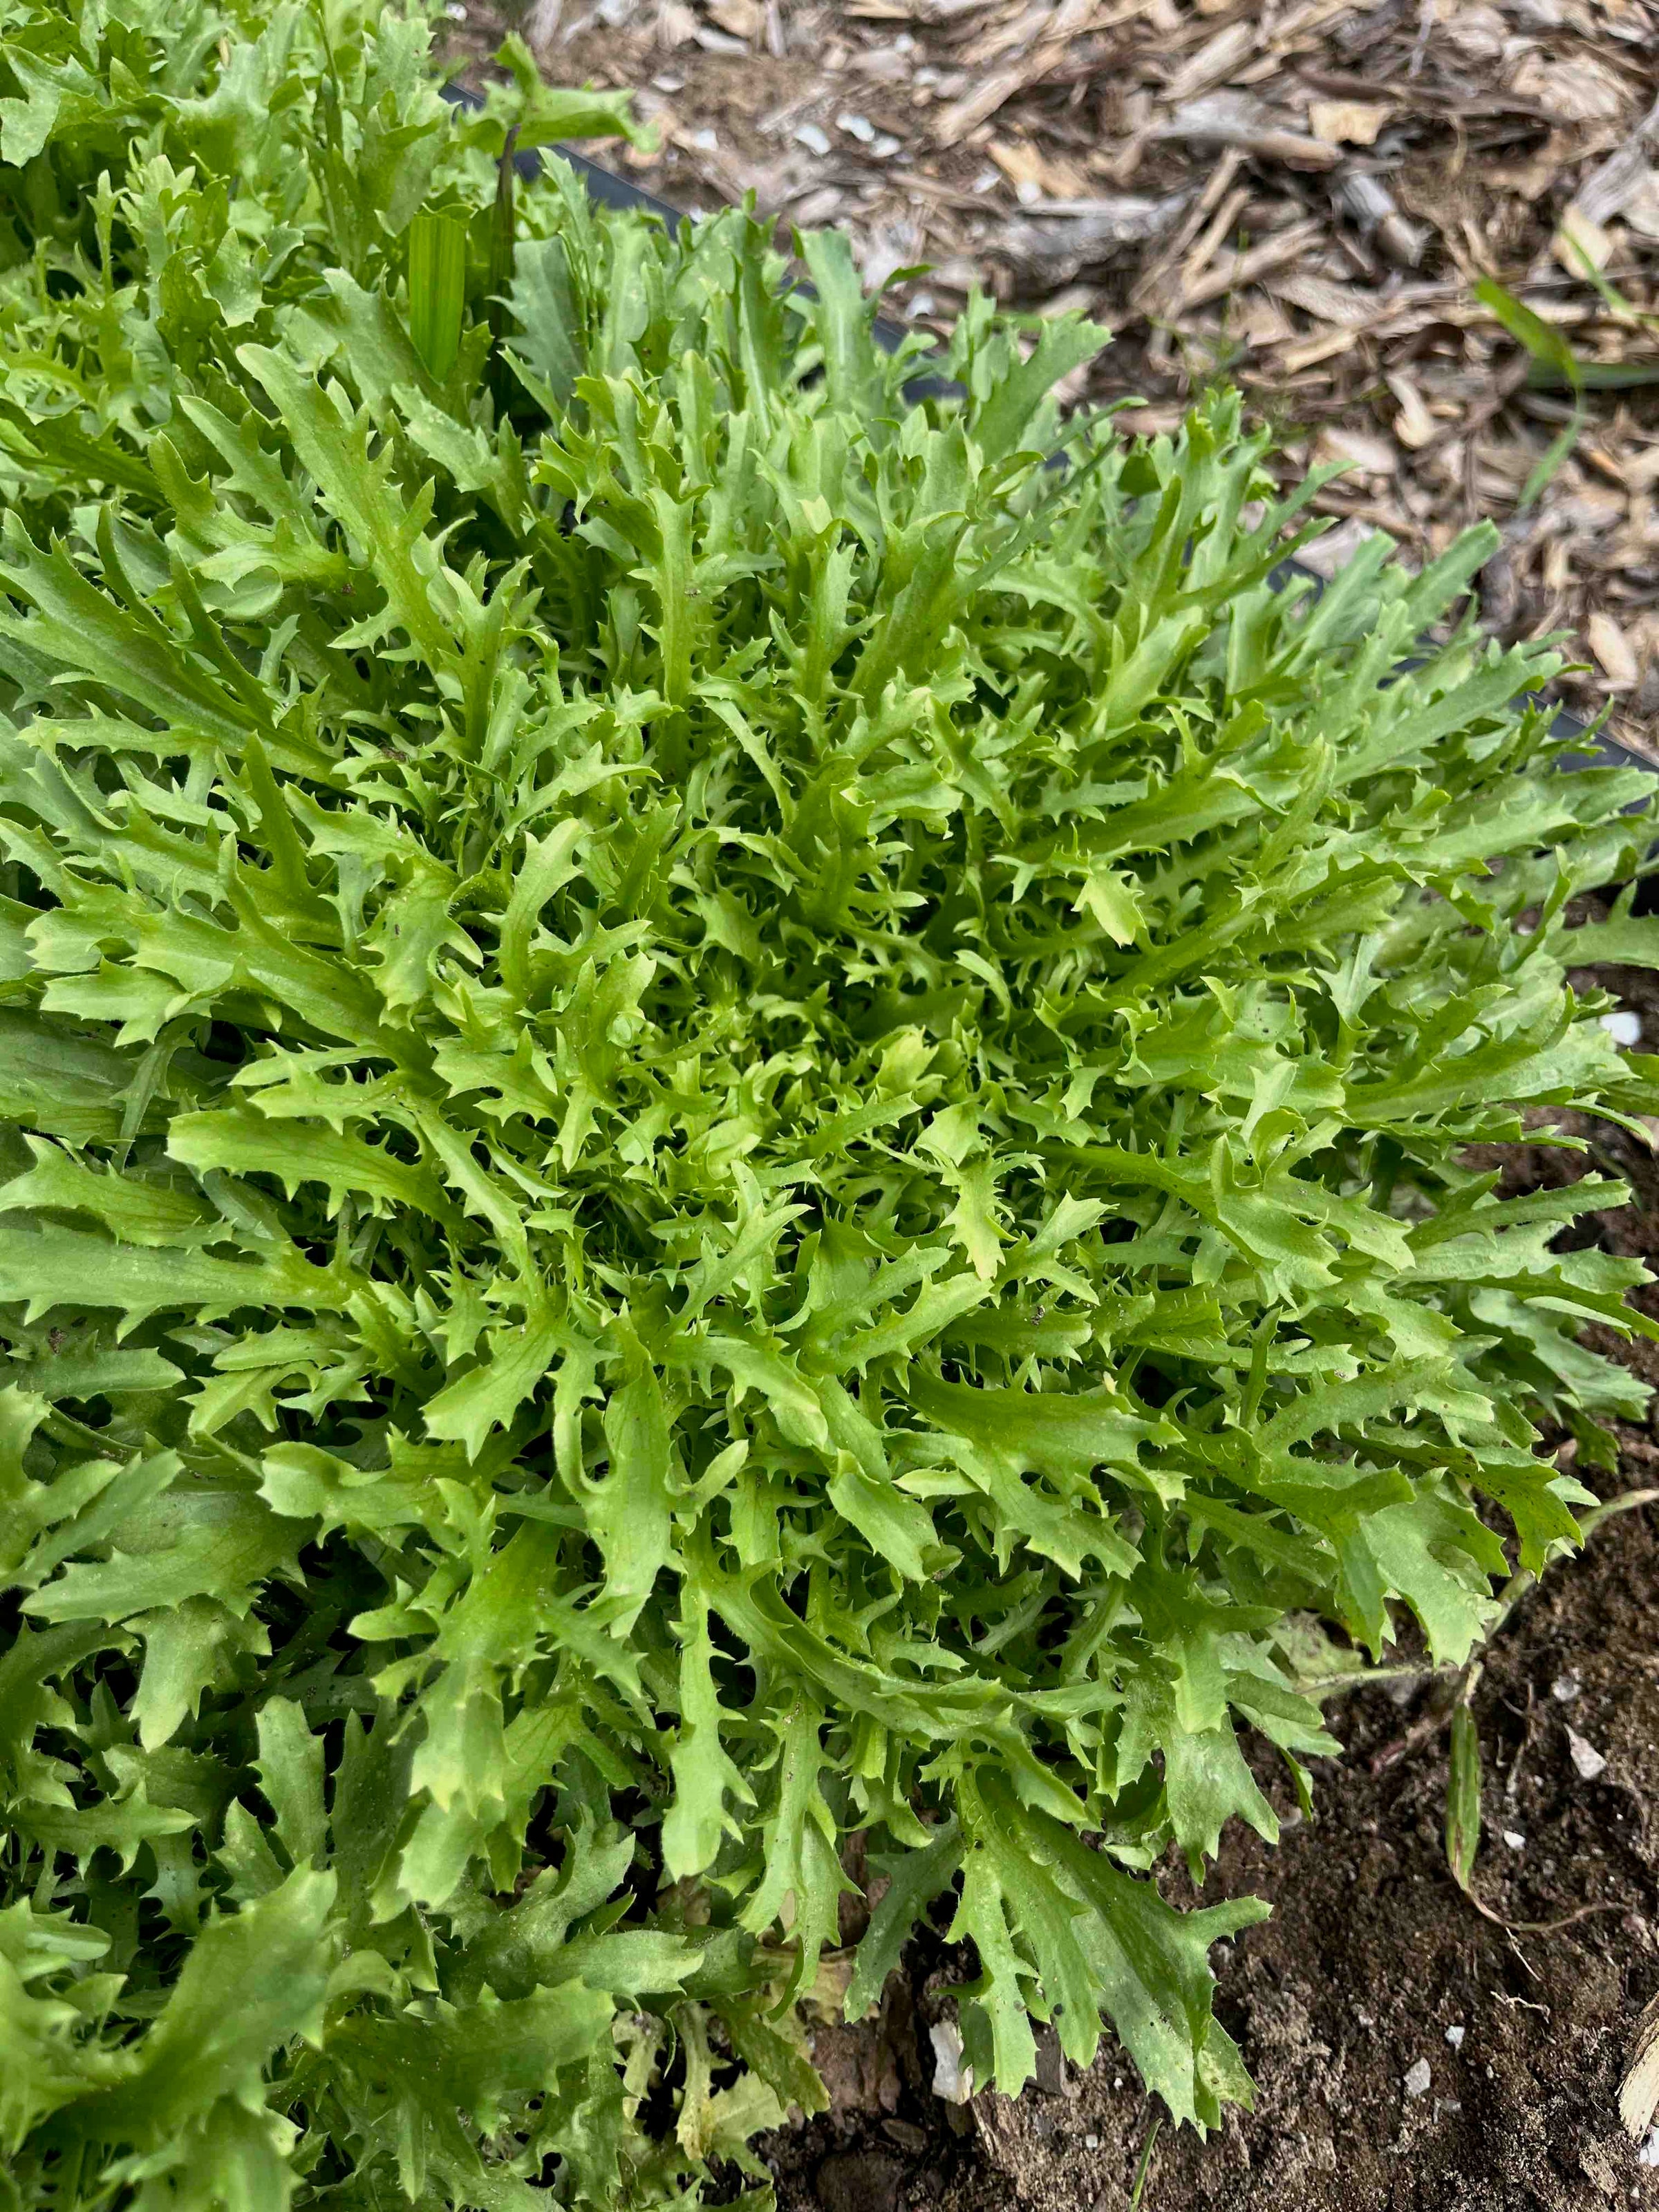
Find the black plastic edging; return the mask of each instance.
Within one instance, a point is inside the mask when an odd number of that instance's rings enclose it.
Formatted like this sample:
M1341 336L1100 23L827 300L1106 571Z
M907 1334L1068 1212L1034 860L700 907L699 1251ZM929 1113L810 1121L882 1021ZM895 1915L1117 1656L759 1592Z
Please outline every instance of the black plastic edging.
M580 176L591 199L611 210L653 214L672 230L689 222L685 212L570 148L560 146L552 150ZM1659 772L1659 765L1604 734L1597 734L1583 764L1598 757L1606 764ZM1305 563L1289 558L1271 574L1270 580L1279 587L1292 576L1309 581L1316 597L1325 587L1326 580ZM907 334L902 325L878 313L872 321L872 336L885 352L896 353ZM954 387L944 379L924 374L905 386L907 395L918 398L947 395ZM1553 734L1565 740L1587 737L1587 724L1569 710L1559 708L1553 724ZM543 156L533 149L515 154L515 168L528 180L540 174ZM444 95L469 108L483 106L481 97L466 87L447 85Z

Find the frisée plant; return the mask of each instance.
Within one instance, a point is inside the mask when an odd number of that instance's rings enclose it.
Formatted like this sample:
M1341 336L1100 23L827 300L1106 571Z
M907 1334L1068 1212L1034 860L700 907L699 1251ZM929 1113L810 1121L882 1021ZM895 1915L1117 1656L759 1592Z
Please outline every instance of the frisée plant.
M1152 441L1048 397L1105 335L1073 320L1023 333L975 300L944 364L957 392L907 398L917 347L883 355L844 242L807 239L803 290L742 210L679 231L592 210L568 173L514 188L510 146L625 125L616 100L541 88L524 52L483 113L458 116L429 81L426 26L356 4L0 3L0 2166L20 2208L686 2203L754 2135L822 2098L793 2008L811 1990L866 2010L920 1923L962 1946L961 2021L975 2081L1018 2088L1043 2020L1082 2065L1108 2025L1175 2116L1207 2125L1249 2083L1210 2003L1209 1944L1260 1915L1249 1899L1183 1910L1158 1887L1171 1847L1200 1881L1230 1818L1276 1832L1259 1773L1336 1748L1297 1679L1295 1623L1312 1615L1375 1652L1408 1612L1440 1659L1467 1656L1492 1614L1492 1578L1571 1547L1586 1491L1537 1449L1545 1418L1598 1455L1640 1386L1579 1340L1585 1322L1652 1329L1626 1302L1641 1269L1556 1235L1616 1184L1502 1199L1463 1148L1518 1136L1523 1108L1650 1112L1656 1064L1620 1052L1565 969L1655 951L1632 915L1569 932L1572 894L1638 872L1654 828L1645 777L1563 760L1532 694L1556 662L1458 625L1408 674L1401 662L1460 603L1491 542L1476 532L1417 576L1366 549L1320 600L1269 584L1297 523L1228 398ZM881 1881L850 1956L839 1915L853 1834Z

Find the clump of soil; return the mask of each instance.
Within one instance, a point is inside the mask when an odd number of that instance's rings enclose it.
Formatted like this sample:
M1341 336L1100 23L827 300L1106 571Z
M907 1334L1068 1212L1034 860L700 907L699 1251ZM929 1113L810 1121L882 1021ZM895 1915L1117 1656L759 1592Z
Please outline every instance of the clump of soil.
M1208 2141L1166 2129L1154 2143L1141 2201L1145 2212L1585 2212L1659 2202L1659 2166L1643 2164L1620 2125L1616 2100L1637 2019L1659 1989L1659 1508L1610 1516L1580 1559L1559 1566L1510 1614L1489 1651L1474 1707L1484 1760L1483 1840L1474 1877L1477 1894L1510 1928L1481 1917L1449 1878L1443 1844L1447 1686L1410 1681L1334 1701L1328 1716L1346 1757L1320 1764L1315 1821L1302 1821L1282 1778L1265 1759L1259 1771L1286 1831L1273 1850L1235 1823L1206 1887L1206 1898L1255 1893L1273 1903L1273 1918L1218 1951L1218 2014L1243 2049L1258 2089L1253 2112L1234 2112ZM992 2094L957 2108L933 2095L931 2026L952 2016L949 1985L972 1968L939 1941L920 1941L877 2021L818 2030L816 2053L833 2095L831 2112L762 2146L789 2212L1127 2212L1152 2117L1132 2063L1114 2045L1080 2077L1045 2036L1037 2081L1017 2101ZM1659 1162L1639 1135L1579 1118L1553 1117L1586 1152L1534 1142L1475 1155L1513 1190L1558 1184L1591 1170L1623 1175L1634 1187L1632 1203L1576 1231L1620 1253L1659 1254ZM1659 1445L1649 1431L1624 1425L1618 1474L1577 1469L1607 1496L1659 1485ZM1638 971L1605 970L1590 978L1643 1015L1650 1051L1659 1046L1659 988ZM1608 1332L1601 1343L1659 1383L1659 1346L1622 1346ZM1557 1921L1597 1908L1543 1935L1517 1925ZM1659 1285L1637 1301L1659 1316Z

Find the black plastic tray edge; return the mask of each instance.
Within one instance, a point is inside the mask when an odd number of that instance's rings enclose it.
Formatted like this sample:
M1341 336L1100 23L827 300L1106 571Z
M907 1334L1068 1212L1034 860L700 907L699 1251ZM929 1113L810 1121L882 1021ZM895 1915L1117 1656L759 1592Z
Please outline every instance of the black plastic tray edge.
M689 221L684 212L571 148L558 146L552 150L578 173L594 202L615 209L653 214L672 228ZM1609 765L1636 768L1659 774L1659 765L1600 732L1586 750L1585 764L1596 757ZM880 314L873 320L872 335L886 351L896 352L906 335L904 326ZM1273 573L1273 581L1281 584L1293 575L1307 580L1316 593L1324 588L1325 580L1304 563L1291 560ZM1587 726L1581 718L1563 708L1557 711L1553 732L1563 739L1586 738ZM515 155L515 166L526 179L538 175L543 163L538 151L530 149ZM927 376L905 388L920 398L950 389L944 380ZM466 87L446 85L445 95L468 107L483 105L479 95Z

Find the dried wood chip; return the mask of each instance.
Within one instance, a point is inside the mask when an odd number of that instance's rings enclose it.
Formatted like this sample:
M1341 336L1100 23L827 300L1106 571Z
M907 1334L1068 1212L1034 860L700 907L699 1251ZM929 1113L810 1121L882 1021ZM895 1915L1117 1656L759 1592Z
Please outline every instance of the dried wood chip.
M657 13L654 34L657 45L666 50L678 50L694 40L699 26L696 15L681 0L661 0Z
M1510 36L1510 29L1503 15L1494 7L1468 4L1468 0L1455 0L1455 5L1436 8L1437 34L1465 58L1476 62L1490 62L1500 59Z
M1316 465L1335 462L1347 464L1372 477L1388 478L1395 473L1398 460L1392 441L1379 435L1346 426L1328 425L1321 430L1315 444L1314 459Z
M1483 94L1428 83L1420 79L1378 79L1298 63L1296 75L1313 89L1338 97L1378 102L1416 114L1425 110L1454 112L1460 117L1525 115L1546 122L1552 120L1548 108L1517 93L1499 88Z
M1307 271L1295 270L1267 278L1268 286L1279 297L1320 320L1340 325L1357 325L1375 320L1377 313L1375 295Z
M1365 235L1373 235L1388 257L1400 265L1414 268L1419 264L1429 237L1427 228L1402 215L1391 191L1382 179L1362 170L1345 169L1334 181L1334 194L1338 206Z
M1618 71L1589 54L1552 55L1535 49L1523 55L1508 80L1511 89L1522 96L1537 100L1553 120L1578 123L1607 123L1624 120L1633 104L1627 80Z
M720 29L744 42L757 40L764 30L766 12L759 0L705 0L707 13Z
M1437 434L1437 426L1418 387L1402 373L1388 374L1385 381L1400 405L1395 422L1395 435L1411 450L1421 450Z
M1283 54L1307 39L1310 33L1335 19L1352 14L1368 12L1387 4L1387 0L1304 0L1304 5L1293 9L1277 24L1268 51Z
M1164 89L1166 100L1176 106L1224 82L1255 52L1258 27L1253 21L1240 20L1218 31L1174 74Z
M1235 186L1221 202L1182 265L1177 287L1177 310L1188 300L1194 287L1253 197L1249 185ZM1230 149L1227 160L1241 164L1243 157L1237 149Z
M936 143L944 148L957 144L1025 87L1038 82L1064 58L1067 42L1084 30L1127 21L1145 10L1149 0L1131 0L1131 3L1094 22L1096 0L1062 0L1058 9L1041 9L1048 25L1039 43L1016 62L986 76L981 82L942 111L932 131Z
M1029 81L1029 73L1023 66L1016 65L992 74L968 94L943 110L931 134L940 146L948 148L958 143L981 123L989 118Z
M1217 242L1248 200L1248 192L1241 200L1232 191L1235 179L1243 164L1243 156L1236 148L1226 150L1178 228L1150 258L1133 284L1130 297L1131 308L1143 313L1160 297L1164 281L1188 252L1209 218L1222 204L1231 202L1225 219L1216 228Z
M1006 53L1029 46L1043 28L1048 11L1039 1L993 23L958 50L958 58L964 65L977 69Z
M913 66L908 54L896 45L868 49L853 57L851 67L858 74L886 83L901 83L908 79Z
M1301 550L1297 556L1300 562L1329 581L1351 560L1366 541L1377 533L1374 528L1356 518L1344 522Z
M1373 144L1393 111L1389 106L1361 100L1327 99L1310 101L1308 112L1309 127L1316 137L1335 147L1345 144L1368 146Z
M1245 94L1224 92L1209 94L1183 105L1165 119L1153 125L1151 135L1159 142L1231 145L1261 158L1304 169L1322 170L1334 167L1342 158L1337 148L1284 126L1279 114L1261 100Z
M1659 100L1656 101L1635 130L1579 184L1573 202L1589 222L1601 226L1623 213L1653 174L1649 155L1659 146Z
M562 0L532 0L520 25L521 34L534 53L541 57L552 44L561 27L562 14Z
M1255 246L1224 257L1189 290L1182 302L1183 308L1188 311L1255 282L1272 270L1281 268L1295 259L1321 234L1322 226L1314 217L1273 234Z
M1606 230L1585 215L1576 201L1566 207L1551 244L1555 259L1571 275L1581 277L1589 270L1601 271L1612 257L1614 243Z
M1614 617L1605 611L1592 611L1586 624L1586 633L1590 647L1612 687L1630 688L1637 683L1639 671L1634 649Z
M810 192L792 208L792 220L802 229L813 228L837 220L844 211L843 194L835 186L822 186Z
M1066 202L1085 198L1088 192L1088 179L1080 166L1070 161L1049 157L1027 141L1005 141L993 138L985 148L989 158L1014 186L1017 197L1027 206L1040 199Z
M1623 210L1623 218L1629 229L1644 240L1659 241L1659 171L1650 169L1639 182Z
M1363 332L1357 325L1327 329L1313 337L1285 346L1279 358L1286 376L1291 377L1336 356L1346 355L1360 343Z
M1190 194L1181 192L1155 198L1123 194L1065 203L1042 203L1029 219L1006 221L988 243L994 252L1024 269L1036 270L1048 282L1064 282L1087 268L1104 266L1128 250L1170 230L1187 205Z
M1575 533L1595 538L1613 528L1626 511L1626 502L1619 495L1598 486L1580 485L1567 496L1558 501L1550 516L1550 526L1559 536ZM1561 472L1564 480L1571 481L1571 464Z
M1035 312L1047 319L1058 318L1077 312L1094 316L1103 305L1097 287L1086 283L1073 283L1063 287L1038 303Z

